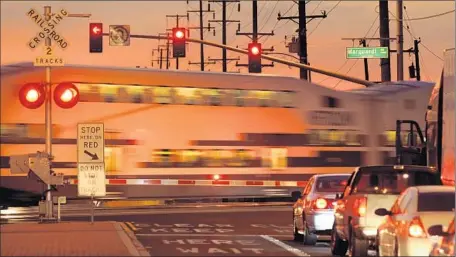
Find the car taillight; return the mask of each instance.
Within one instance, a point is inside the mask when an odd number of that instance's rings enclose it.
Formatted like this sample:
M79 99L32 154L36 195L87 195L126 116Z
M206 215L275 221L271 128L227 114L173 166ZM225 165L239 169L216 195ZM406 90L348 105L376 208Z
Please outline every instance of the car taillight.
M367 205L367 199L364 197L356 199L353 206L355 215L360 217L364 217L366 213Z
M414 217L412 221L411 221L409 225L408 232L410 237L421 238L422 238L426 237L426 233L423 225L420 218L418 217Z

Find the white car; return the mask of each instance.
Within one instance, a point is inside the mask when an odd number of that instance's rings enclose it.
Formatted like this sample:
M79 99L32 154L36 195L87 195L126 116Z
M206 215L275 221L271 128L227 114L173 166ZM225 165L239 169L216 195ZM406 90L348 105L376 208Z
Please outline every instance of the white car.
M386 216L385 221L378 227L376 241L377 251L377 256L419 256L428 255L432 248L439 238L435 236L430 236L427 232L429 228L435 225L447 224L454 218L455 200L455 188L448 186L417 186L406 189L395 202L390 210L383 208L378 209L374 212L380 216Z

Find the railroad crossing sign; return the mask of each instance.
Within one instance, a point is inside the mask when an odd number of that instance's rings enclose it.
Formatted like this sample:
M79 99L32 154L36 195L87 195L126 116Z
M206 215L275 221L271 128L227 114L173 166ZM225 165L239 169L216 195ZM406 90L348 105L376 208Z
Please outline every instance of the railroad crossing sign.
M78 163L97 163L104 162L104 124L100 123L101 124L78 124L77 142L78 148Z
M128 25L110 25L110 33L109 40L110 46L129 46L130 44L130 26Z
M373 59L381 59L388 58L389 54L389 52L388 47L347 47L346 50L346 59L362 59L366 58Z
M28 43L28 47L33 50L40 46L41 42L45 42L48 37L62 49L64 50L69 46L68 41L65 40L63 36L56 31L55 28L64 18L68 16L68 12L64 9L61 9L60 12L52 14L49 20L47 20L34 9L33 8L28 11L26 15L36 24L40 27L40 29L36 36L33 37ZM51 46L45 46L45 56L36 57L34 61L34 66L63 66L64 64L63 58L59 57L53 56L53 50Z
M78 196L90 196L94 197L106 195L105 171L104 154L104 124L100 123L91 123L87 124L78 124L77 129L78 163Z

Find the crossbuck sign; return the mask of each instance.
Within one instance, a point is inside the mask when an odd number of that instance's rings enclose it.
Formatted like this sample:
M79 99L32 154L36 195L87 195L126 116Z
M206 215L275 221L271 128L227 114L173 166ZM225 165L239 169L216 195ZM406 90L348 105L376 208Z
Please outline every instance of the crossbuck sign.
M40 29L36 36L33 37L28 43L28 47L33 50L40 46L41 43L46 41L47 36L62 49L65 50L68 46L68 42L64 39L62 35L58 33L55 29L60 23L64 18L68 16L68 12L66 10L62 9L57 13L52 14L50 19L48 21L34 9L30 9L27 15L34 23L40 27ZM53 56L53 50L51 46L45 46L45 56L36 57L34 63L35 66L63 66L64 64L63 58L59 57Z

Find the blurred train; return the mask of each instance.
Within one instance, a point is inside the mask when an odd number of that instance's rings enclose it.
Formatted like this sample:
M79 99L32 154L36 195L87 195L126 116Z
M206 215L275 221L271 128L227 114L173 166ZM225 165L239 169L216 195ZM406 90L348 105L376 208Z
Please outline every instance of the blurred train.
M53 105L52 111L53 127L52 152L54 156L53 169L69 178L77 177L77 123L103 122L105 129L105 163L107 178L170 178L213 179L215 175L223 180L305 180L314 174L352 172L354 168L361 165L390 164L395 162L395 147L396 119L413 119L424 125L424 114L434 83L410 81L383 83L372 87L348 91L337 91L295 78L271 75L253 75L128 68L67 65L63 67L53 67L51 79L54 86L63 82L71 82L78 88L80 95L79 103L71 109L63 109ZM36 152L44 149L45 136L44 117L44 105L36 109L27 109L19 102L19 92L25 83L45 82L45 69L28 63L1 66L1 187L28 191L36 189L26 177L11 175L9 168L9 156Z

